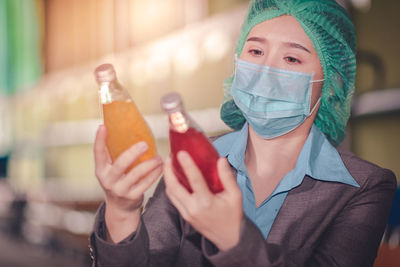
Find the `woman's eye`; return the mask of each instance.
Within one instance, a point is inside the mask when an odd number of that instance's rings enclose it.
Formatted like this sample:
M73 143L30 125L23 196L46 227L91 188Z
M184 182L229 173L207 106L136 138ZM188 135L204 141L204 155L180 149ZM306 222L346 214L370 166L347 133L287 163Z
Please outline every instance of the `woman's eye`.
M293 57L285 57L285 61L289 63L290 64L294 64L299 63L297 64L301 63L301 61Z
M249 54L250 54L254 56L263 56L264 54L262 50L256 49L251 49L249 50Z

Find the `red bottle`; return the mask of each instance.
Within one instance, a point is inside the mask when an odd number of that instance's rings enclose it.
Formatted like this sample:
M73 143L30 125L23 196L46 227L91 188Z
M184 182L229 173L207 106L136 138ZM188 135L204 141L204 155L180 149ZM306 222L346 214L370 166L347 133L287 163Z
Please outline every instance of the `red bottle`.
M219 154L202 131L186 113L184 109L180 95L176 93L171 93L164 96L161 101L161 106L168 115L169 121L169 134L171 155L174 172L181 184L186 187L189 192L193 192L188 180L179 163L176 156L179 151L184 150L189 153L192 158L202 173L211 192L216 193L220 192L224 189L220 181L217 169L217 161L219 158Z

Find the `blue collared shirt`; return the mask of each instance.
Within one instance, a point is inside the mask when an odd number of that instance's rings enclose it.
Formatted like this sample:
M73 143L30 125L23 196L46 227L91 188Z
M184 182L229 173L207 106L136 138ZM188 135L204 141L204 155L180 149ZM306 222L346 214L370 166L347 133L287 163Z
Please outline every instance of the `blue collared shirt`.
M346 168L338 152L330 143L322 132L313 124L309 135L301 151L294 169L285 175L270 196L263 201L257 208L254 193L247 171L244 159L248 135L248 124L246 123L240 131L230 133L223 136L215 141L214 145L221 157L227 157L229 162L237 171L237 182L242 192L244 212L248 218L256 224L262 233L265 239L267 239L269 232L276 217L286 197L290 190L300 185L306 175L321 181L337 182L357 187L360 187Z

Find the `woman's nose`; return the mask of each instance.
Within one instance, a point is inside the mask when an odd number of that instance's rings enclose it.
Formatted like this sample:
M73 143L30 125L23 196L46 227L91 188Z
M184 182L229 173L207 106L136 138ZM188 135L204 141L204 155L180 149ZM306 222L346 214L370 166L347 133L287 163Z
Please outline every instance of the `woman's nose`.
M262 64L270 67L279 68L281 63L279 60L278 52L273 49L271 49L271 50L264 54L263 60Z

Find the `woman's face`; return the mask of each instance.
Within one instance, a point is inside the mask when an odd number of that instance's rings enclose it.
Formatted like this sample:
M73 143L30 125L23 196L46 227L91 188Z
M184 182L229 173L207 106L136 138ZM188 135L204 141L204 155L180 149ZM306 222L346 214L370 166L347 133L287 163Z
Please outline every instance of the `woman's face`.
M301 72L308 73L314 72L314 80L319 80L324 78L323 71L317 54L311 41L297 20L293 16L285 15L269 20L265 21L253 27L248 36L241 54L240 59L276 68ZM311 103L312 108L321 94L323 82L315 82L313 85Z

